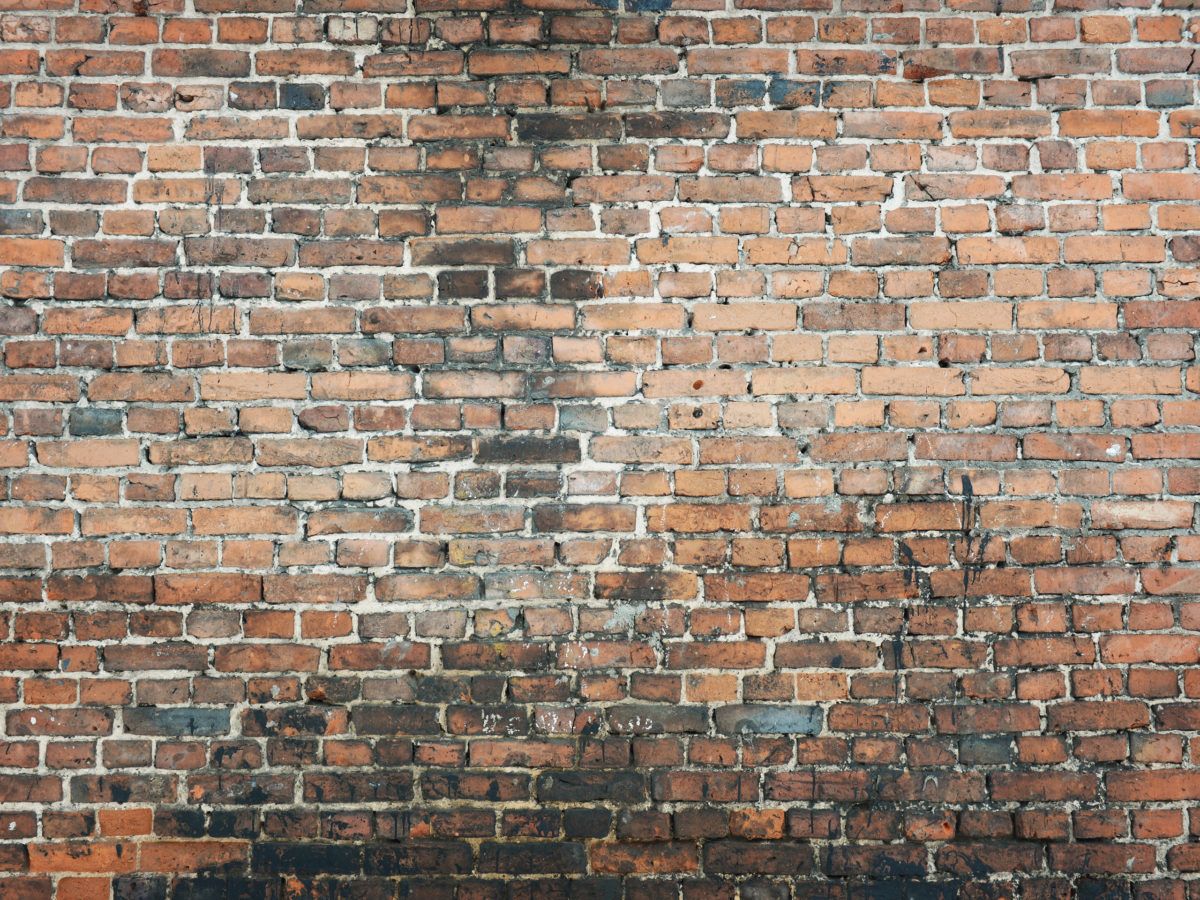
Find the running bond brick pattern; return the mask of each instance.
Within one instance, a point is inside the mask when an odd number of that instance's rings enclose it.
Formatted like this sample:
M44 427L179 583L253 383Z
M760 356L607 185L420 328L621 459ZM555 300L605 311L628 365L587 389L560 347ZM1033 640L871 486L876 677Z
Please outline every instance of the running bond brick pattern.
M0 506L0 896L6 899L760 900L783 898L1194 898L1200 895L1200 465L1199 19L1192 0L340 0L0 0L0 295L3 502Z

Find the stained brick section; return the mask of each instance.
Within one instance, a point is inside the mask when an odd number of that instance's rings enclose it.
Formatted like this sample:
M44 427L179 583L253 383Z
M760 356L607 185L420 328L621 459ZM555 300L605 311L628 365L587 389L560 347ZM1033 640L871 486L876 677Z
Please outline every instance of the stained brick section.
M764 900L789 897L1193 898L1200 865L1200 540L1194 535L1200 483L1199 23L1190 0L1007 0L1003 3L822 0L0 0L0 897L15 900L375 900Z

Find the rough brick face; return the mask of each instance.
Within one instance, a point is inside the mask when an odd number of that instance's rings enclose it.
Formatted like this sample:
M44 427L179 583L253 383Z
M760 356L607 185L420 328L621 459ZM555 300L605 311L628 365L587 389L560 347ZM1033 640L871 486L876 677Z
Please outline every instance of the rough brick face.
M1200 865L1200 541L1194 532L1200 454L1199 21L1184 0L0 0L0 895L6 900L429 899L770 900L787 897L1193 898Z

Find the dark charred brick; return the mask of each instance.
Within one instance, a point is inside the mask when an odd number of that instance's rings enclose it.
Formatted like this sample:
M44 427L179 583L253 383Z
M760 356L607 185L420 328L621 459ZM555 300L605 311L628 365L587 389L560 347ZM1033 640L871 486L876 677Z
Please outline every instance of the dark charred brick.
M420 842L414 841L366 848L364 857L363 872L369 875L402 876L440 874L469 874L473 868L472 848L466 843L452 842Z
M303 791L306 801L317 803L364 803L384 801L407 801L413 798L413 778L410 772L378 769L369 774L351 773L328 773L308 772L303 775Z
M279 87L279 107L283 109L306 110L315 110L323 108L325 104L325 94L322 85L311 84L281 83Z
M346 844L258 842L252 848L252 866L255 873L311 875L356 874L361 870L363 848Z
M437 710L433 707L407 707L359 706L352 711L351 720L356 732L363 734L436 734L441 732L441 727L437 720Z
M122 719L126 733L139 734L186 736L211 736L228 733L230 725L230 714L228 709L130 707L123 710Z
M504 265L513 262L514 252L512 242L493 240L465 240L432 239L414 244L412 251L414 264L423 266Z
M525 141L559 141L608 140L620 138L622 128L620 116L602 113L584 113L586 114L524 115L519 118L517 124L518 139Z
M612 814L610 810L603 808L565 809L563 816L564 835L569 839L600 838L608 834L612 826Z
M539 800L577 803L607 801L623 804L634 804L643 802L647 794L647 788L644 776L635 772L594 770L590 771L554 771L544 773L537 778L537 795Z
M75 436L83 437L116 435L121 433L124 419L124 412L118 409L87 408L72 410L70 415L69 422L70 433Z
M596 298L603 295L603 281L599 273L577 270L559 270L550 275L550 293L553 298L565 300L579 300Z
M827 852L824 868L831 877L845 877L852 874L864 874L874 878L922 878L926 873L925 849L918 845L895 845L891 846L830 847Z
M489 438L478 442L475 454L476 461L480 463L513 463L528 464L551 463L569 463L581 461L581 454L578 440L566 437L541 438L536 437L518 437L514 438Z
M172 880L172 900L250 900L257 897L263 900L282 900L280 879L255 878L240 876L218 876L202 874L194 877L180 877Z
M569 842L505 843L485 842L480 846L478 867L481 872L493 872L510 875L524 875L557 873L564 874L582 874L586 869L586 856L582 844Z
M124 875L113 879L113 900L168 900L168 880L165 876L145 875Z
M174 796L175 781L173 777L165 775L136 775L113 774L100 776L86 775L75 775L70 778L70 796L74 803L157 803L170 802Z
M206 832L205 811L197 809L172 807L158 807L154 812L154 829L156 834L166 837L183 838L202 837Z
M652 136L659 137L719 139L725 137L730 131L730 117L724 114L712 113L645 113L626 116L626 126L630 137L643 137Z
M437 283L439 296L448 299L477 299L487 297L489 289L488 272L480 270L443 272L439 274Z
M265 709L253 707L242 712L242 734L255 737L272 736L319 735L338 732L340 723L345 721L345 714L339 710L315 706L292 706Z
M802 843L764 841L760 842L722 840L705 843L703 854L705 869L715 874L732 875L784 875L791 876L807 874L813 870L813 850L809 845Z

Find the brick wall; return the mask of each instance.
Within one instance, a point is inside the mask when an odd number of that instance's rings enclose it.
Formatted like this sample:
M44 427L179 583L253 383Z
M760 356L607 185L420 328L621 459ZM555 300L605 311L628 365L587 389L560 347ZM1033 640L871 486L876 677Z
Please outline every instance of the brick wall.
M433 0L0 0L0 424L0 713L0 894L7 900L274 898L765 900L787 897L1195 897L1200 860L1200 540L1193 531L1200 485L1200 373L1193 356L1200 316L1199 23L1186 0Z

